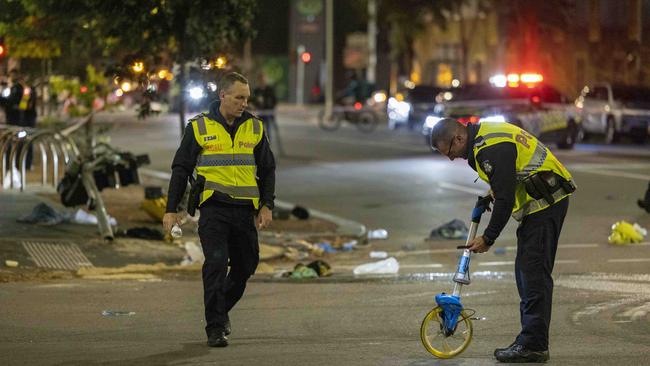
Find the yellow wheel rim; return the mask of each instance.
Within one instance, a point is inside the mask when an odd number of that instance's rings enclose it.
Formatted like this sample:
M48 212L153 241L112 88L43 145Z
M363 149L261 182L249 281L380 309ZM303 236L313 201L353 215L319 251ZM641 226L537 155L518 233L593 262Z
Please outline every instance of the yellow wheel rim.
M463 352L470 344L473 332L472 324L468 312L462 310L454 334L448 337L444 335L441 328L442 320L440 316L442 309L438 306L430 311L425 317L422 322L420 332L420 337L423 345L427 351L436 357L446 359L454 357Z

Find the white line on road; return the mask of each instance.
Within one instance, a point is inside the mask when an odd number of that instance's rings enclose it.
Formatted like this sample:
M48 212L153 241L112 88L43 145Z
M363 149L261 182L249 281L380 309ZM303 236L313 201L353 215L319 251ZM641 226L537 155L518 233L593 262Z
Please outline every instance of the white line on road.
M514 265L515 263L515 261L493 261L489 262L479 262L478 265L481 266L495 266Z
M399 257L413 256L417 256L427 254L457 253L461 253L461 250L457 249L450 248L448 249L430 249L411 251L400 251L388 253L392 256ZM576 249L593 248L598 247L601 245L594 243L587 243L583 244L560 244L557 249ZM506 246L505 249L509 251L516 251L517 247L515 246ZM634 245L642 245L647 243L640 243Z
M404 269L415 268L442 268L444 264L436 263L428 263L426 264L400 264L400 268L406 268ZM356 268L359 264L355 265L337 265L333 266L333 269L340 270L348 270Z
M607 262L616 263L629 263L646 262L650 262L650 258L630 258L628 259L611 259L607 260Z
M620 178L624 178L637 179L646 181L650 181L650 175L630 173L620 171L606 170L604 169L594 170L582 168L572 169L575 171L599 175L610 176Z
M481 266L499 266L514 265L516 261L489 261L487 262L479 262L478 265ZM577 260L557 260L556 259L555 264L575 264L580 262Z
M484 190L479 189L451 183L443 182L438 183L438 184L440 188L459 191L472 194L475 195L485 195L487 192Z

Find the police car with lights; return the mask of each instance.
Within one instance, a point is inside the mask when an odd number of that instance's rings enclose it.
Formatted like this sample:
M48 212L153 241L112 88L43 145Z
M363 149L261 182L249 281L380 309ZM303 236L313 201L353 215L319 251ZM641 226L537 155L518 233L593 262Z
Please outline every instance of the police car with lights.
M450 90L438 96L438 101L432 114L427 116L423 121L422 130L427 145L431 144L429 138L432 129L439 120L446 117L454 118L465 124L484 122L507 122L518 126L535 136L543 142L555 144L561 149L571 149L578 140L581 119L577 109L573 103L554 88L542 82L544 78L538 74L509 74L507 75L496 75L490 78L490 84L480 84L468 85Z

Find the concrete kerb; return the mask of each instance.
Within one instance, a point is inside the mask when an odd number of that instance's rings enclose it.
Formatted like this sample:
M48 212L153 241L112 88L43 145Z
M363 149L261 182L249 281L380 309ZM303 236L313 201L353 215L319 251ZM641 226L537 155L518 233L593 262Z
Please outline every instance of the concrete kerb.
M360 244L364 244L367 237L367 230L366 226L360 223L331 214L312 209L309 209L310 216L332 222L338 226L334 235L344 236L348 236L356 238L360 241ZM159 171L143 168L139 169L140 174L145 175L151 178L167 181L171 178L171 174L166 172ZM287 210L291 210L297 205L285 201L275 200L275 206L278 208Z

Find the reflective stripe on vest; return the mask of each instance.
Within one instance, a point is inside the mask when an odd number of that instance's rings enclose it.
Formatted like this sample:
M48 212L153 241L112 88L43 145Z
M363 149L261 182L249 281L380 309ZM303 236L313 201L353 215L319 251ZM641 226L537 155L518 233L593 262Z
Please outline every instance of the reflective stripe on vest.
M259 198L259 190L257 186L226 186L216 182L210 181L205 182L204 190L209 190L218 191L222 193L228 194L232 196L247 197L252 197Z
M521 209L512 213L512 216L515 220L520 221L527 215L531 213L539 211L545 207L549 206L547 201L543 197L541 199L530 201L525 204ZM552 194L555 204L556 203L563 198L568 195L562 187Z
M212 154L208 155L200 155L197 163L197 167L214 166L255 166L256 164L255 159L253 154L235 154L231 155L219 154Z
M198 174L204 177L206 181L201 197L200 204L204 202L216 191L230 196L235 199L250 200L255 208L259 208L259 199L260 195L256 178L257 168L254 155L254 149L262 139L261 121L251 117L238 126L234 139L222 124L203 115L199 115L190 122L193 124L194 136L202 150L197 160L196 170Z
M515 193L515 203L512 214L513 218L519 221L526 215L539 211L549 206L545 199L537 200L527 194L523 181L527 177L541 171L552 171L571 183L575 185L570 174L548 149L545 145L519 127L506 123L490 123L482 122L480 126L473 149L475 159L483 148L504 142L512 142L517 148L516 173L517 183ZM551 194L556 202L570 194L561 188ZM481 179L489 183L489 179L478 162L476 167Z

